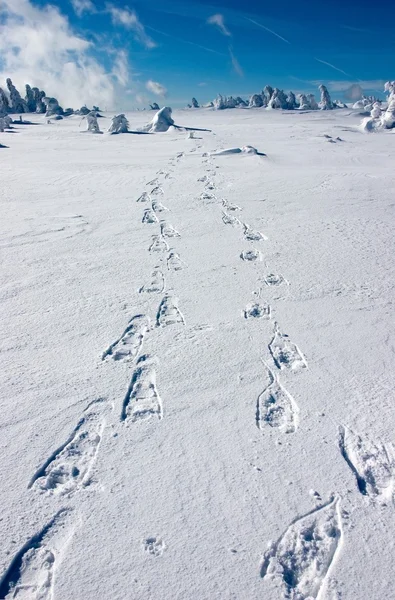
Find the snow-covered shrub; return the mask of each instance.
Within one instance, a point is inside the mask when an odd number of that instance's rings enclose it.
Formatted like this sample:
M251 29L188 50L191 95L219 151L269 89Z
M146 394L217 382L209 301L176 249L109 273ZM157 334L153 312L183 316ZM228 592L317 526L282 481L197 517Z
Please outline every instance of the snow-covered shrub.
M192 107L195 108L199 108L199 104L196 98L194 96L192 99Z
M328 91L326 87L327 86L320 84L319 88L321 95L321 99L319 104L319 108L322 110L333 110L335 107L331 99Z
M156 110L156 111L160 109L159 105L155 102L151 105L150 106L151 110Z
M25 101L21 98L20 94L16 88L13 84L11 79L7 78L6 82L10 95L10 112L18 113L22 113L29 112Z
M119 114L121 115L116 115L112 118L112 122L108 130L111 134L128 133L129 131L129 123L125 116L125 114Z

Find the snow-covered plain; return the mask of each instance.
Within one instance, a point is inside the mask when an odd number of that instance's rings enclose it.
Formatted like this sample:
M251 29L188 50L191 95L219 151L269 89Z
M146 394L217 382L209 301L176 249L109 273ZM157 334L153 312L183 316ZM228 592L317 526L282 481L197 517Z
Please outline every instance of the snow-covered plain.
M173 118L178 125L211 129L189 139L182 130L152 135L80 135L80 116L49 124L42 117L28 116L40 126L15 126L14 132L0 134L0 142L10 148L0 149L2 358L0 440L1 510L0 597L30 600L246 600L265 599L380 600L394 598L394 428L395 340L394 133L366 135L357 130L361 116L350 110L304 113L257 110L175 111ZM251 145L267 156L244 154L211 156L206 153ZM145 124L147 113L127 114L132 130ZM110 124L109 114L98 122L103 130Z

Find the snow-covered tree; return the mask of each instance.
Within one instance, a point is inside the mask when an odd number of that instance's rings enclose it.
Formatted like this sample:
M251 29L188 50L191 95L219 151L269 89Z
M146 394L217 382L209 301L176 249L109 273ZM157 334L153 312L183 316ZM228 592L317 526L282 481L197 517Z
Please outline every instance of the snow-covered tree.
M125 116L125 114L119 114L121 115L116 115L112 118L112 122L108 130L111 134L128 133L129 131L129 123Z
M0 86L0 114L7 113L9 110L9 100L6 94L2 88Z
M316 101L314 94L308 94L307 97L308 101L310 105L310 109L313 110L318 110L319 108L318 104Z
M287 99L284 92L278 88L275 88L268 104L267 108L270 109L287 109L288 107Z
M296 100L295 94L291 91L290 91L286 99L287 101L288 109L293 110L297 108L298 106Z
M385 91L389 92L388 105L386 111L382 117L383 126L388 129L391 129L395 127L395 81L388 81L385 85Z
M310 103L306 95L304 94L299 94L298 98L299 100L299 110L309 110L310 108Z
M322 110L333 110L335 107L331 99L328 91L326 87L327 86L320 84L319 88L321 95L321 99L319 104L319 108Z
M10 95L10 111L16 113L23 113L28 112L27 106L25 101L21 98L20 94L16 88L13 84L11 79L7 78L6 82Z
M45 112L46 117L49 117L57 115L63 115L63 109L59 104L57 99L52 97L48 97L46 95L43 99L43 101L46 107L46 114Z
M168 131L169 127L174 126L174 121L172 117L172 109L169 107L164 107L155 114L151 122L143 129L151 133L160 132L164 132Z
M250 97L249 102L249 107L261 107L264 105L262 95L260 94L254 94Z
M0 132L4 132L5 128L5 125L4 118L0 117Z
M13 122L11 117L7 114L0 117L4 120L4 125L5 129L10 129L11 127L12 122Z
M25 100L28 110L28 112L36 112L36 107L37 109L36 103L34 97L34 93L32 89L29 84L26 84L26 93Z
M192 100L192 107L195 108L199 108L199 104L195 97L193 97Z
M219 94L215 99L213 102L213 105L216 110L222 110L226 108L226 105L225 100L221 94Z
M86 116L87 124L88 126L87 131L93 133L102 133L100 130L97 119L97 113L94 111L90 111Z
M270 85L266 85L262 93L262 97L263 95L266 99L266 102L265 104L267 107L272 96L274 91L272 87Z
M243 99L239 96L235 98L236 104L236 106L239 107L244 107L248 106L248 103Z
M42 114L46 112L46 107L43 101L43 98L47 96L46 95L44 91L40 91L37 87L33 87L32 89L35 103L36 105L36 113Z
M160 110L160 109L159 105L155 102L151 105L150 106L151 110Z

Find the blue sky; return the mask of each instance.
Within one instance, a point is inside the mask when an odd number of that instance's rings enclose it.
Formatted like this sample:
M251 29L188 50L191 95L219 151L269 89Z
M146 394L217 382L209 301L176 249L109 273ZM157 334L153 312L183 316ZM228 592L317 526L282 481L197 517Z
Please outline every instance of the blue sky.
M0 66L2 75L12 70L18 82L24 77L39 77L44 86L54 86L57 81L63 95L69 94L70 102L80 100L66 90L80 81L83 73L88 74L96 88L108 86L108 94L103 97L105 103L117 102L121 107L142 106L149 100L163 103L162 93L166 92L167 103L176 106L185 105L194 95L201 101L212 99L217 93L246 96L259 91L268 83L286 90L314 92L320 82L327 84L334 97L344 98L345 92L352 83L359 83L366 92L378 94L382 89L382 82L395 77L395 40L392 32L395 14L395 5L385 0L376 10L368 0L333 0L329 2L298 0L259 1L219 0L214 4L206 0L186 1L174 0L113 1L93 0L60 0L49 3L42 0L0 0L3 48L0 41ZM47 57L38 56L34 65L28 58L21 40L21 18L25 25L27 34L34 40L45 38ZM16 56L4 53L5 39L15 46L22 45ZM49 56L52 51L57 60L69 64L66 73ZM48 10L48 4L55 6L57 11ZM56 95L56 90L46 89L47 93ZM109 89L113 85L112 99Z

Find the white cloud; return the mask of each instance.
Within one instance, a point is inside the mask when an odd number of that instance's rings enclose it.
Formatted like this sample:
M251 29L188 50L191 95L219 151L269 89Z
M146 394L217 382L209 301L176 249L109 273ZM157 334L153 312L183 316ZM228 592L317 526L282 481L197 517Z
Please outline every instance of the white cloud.
M226 36L231 36L230 32L225 25L224 20L224 16L221 14L215 14L213 15L207 19L207 23L215 26L218 27L222 34Z
M112 21L114 25L119 25L134 32L135 37L137 41L149 49L155 48L157 45L148 35L134 10L131 10L126 7L122 9L108 3L107 10L111 16Z
M202 82L198 83L199 88L200 87L204 87L207 86L207 82Z
M44 90L49 95L56 96L62 105L76 108L84 104L90 105L99 104L110 109L115 107L115 100L119 95L119 86L124 85L127 78L127 56L121 53L116 54L112 73L107 71L92 54L92 43L76 34L71 28L67 18L54 6L48 5L41 7L34 5L28 0L0 0L2 19L0 27L0 81L11 76L15 85L23 92L23 86L27 82Z
M244 75L243 69L242 68L239 62L233 53L232 49L230 48L229 47L229 52L231 59L232 66L234 70L239 76L243 77Z
M86 12L87 13L94 13L96 12L96 8L92 0L71 0L71 3L76 14L80 17Z
M146 87L149 91L158 96L166 96L167 94L167 89L161 84L152 80L148 80L146 84Z

